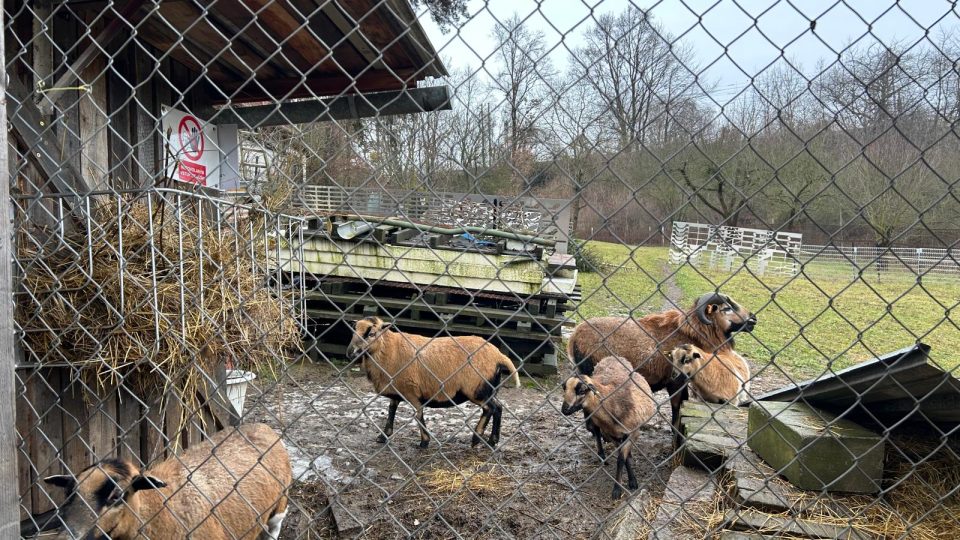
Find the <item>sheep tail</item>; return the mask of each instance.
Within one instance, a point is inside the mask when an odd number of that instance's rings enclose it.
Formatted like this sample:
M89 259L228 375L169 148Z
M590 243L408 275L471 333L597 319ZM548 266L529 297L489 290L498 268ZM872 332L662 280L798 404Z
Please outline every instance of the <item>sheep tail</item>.
M519 388L521 385L519 377L519 373L516 367L513 363L509 358L505 358L501 360L499 366L503 373L508 373L513 381L514 387Z

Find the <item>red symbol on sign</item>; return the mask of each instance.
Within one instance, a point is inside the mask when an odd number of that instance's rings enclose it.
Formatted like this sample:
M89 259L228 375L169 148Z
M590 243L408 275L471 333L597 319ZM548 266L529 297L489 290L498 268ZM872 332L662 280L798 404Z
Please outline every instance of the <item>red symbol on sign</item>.
M194 117L187 115L181 120L178 127L179 142L186 158L192 160L199 160L203 154L205 142L203 132L198 120Z

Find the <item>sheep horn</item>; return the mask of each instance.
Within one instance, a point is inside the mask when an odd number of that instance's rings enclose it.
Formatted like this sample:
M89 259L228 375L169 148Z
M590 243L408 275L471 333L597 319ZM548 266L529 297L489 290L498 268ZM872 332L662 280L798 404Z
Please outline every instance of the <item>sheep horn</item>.
M707 293L700 296L697 301L695 310L698 317L701 322L706 325L712 325L713 323L707 316L705 311L707 306L709 305L718 303L719 299L722 303L722 298L719 294L713 293Z

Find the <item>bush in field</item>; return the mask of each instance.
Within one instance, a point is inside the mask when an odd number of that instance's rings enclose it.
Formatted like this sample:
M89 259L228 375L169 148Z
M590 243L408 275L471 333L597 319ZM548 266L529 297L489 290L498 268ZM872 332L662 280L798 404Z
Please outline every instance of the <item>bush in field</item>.
M596 272L607 264L601 253L596 249L590 246L587 242L575 240L572 242L573 252L576 259L576 265L578 270L582 272Z

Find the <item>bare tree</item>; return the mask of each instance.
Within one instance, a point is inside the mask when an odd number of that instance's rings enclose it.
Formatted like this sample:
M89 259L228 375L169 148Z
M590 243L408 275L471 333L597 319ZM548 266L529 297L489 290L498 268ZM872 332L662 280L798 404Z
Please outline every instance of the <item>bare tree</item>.
M493 33L498 45L495 55L501 66L492 84L495 92L502 96L502 105L504 109L506 145L512 158L521 149L535 142L538 116L545 105L545 95L548 83L555 75L547 53L545 40L542 32L532 30L515 14L495 27Z
M662 142L669 137L678 112L689 106L688 102L701 96L694 73L695 63L690 49L672 42L672 37L640 8L631 7L617 15L602 14L584 36L585 45L577 53L576 75L590 84L608 113L617 137L618 148L634 150L647 143Z
M553 162L557 165L557 176L563 184L568 186L567 192L571 199L570 232L576 234L580 212L585 203L583 196L586 189L592 182L596 181L604 159L602 152L602 110L597 107L591 87L581 79L571 76L558 85L559 93L550 109L546 130Z
M448 82L453 89L452 111L445 115L446 131L447 138L440 142L445 159L455 168L459 169L464 185L470 185L489 170L499 158L496 142L497 136L489 88L484 81L468 68L453 72Z

